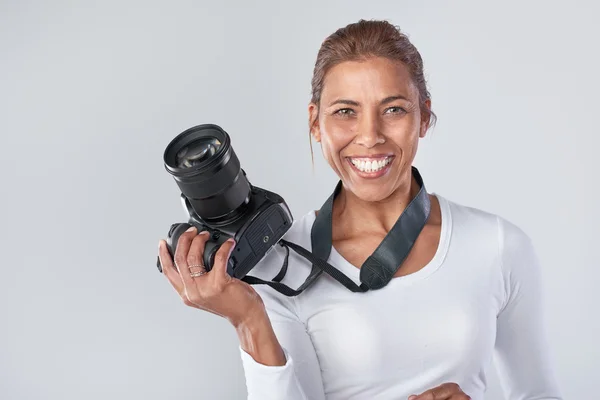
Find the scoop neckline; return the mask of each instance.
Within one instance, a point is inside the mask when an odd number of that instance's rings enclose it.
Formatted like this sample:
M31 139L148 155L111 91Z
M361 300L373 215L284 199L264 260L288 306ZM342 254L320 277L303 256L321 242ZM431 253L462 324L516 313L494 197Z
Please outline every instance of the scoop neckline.
M429 193L437 198L440 205L441 218L440 239L435 253L433 257L427 264L417 271L403 276L392 278L387 286L394 285L404 285L413 283L426 278L438 270L442 265L448 251L452 229L452 217L450 207L447 200L441 195L435 192ZM330 255L328 261L331 265L337 268L358 285L360 285L360 269L353 265L347 260L332 246ZM313 220L316 218L316 211L312 209L311 216Z

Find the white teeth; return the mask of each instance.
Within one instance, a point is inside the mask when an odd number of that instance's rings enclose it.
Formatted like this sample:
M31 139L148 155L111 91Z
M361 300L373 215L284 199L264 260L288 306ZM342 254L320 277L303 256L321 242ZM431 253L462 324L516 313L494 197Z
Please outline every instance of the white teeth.
M387 156L385 159L351 159L351 161L360 171L365 172L375 172L383 168L389 164L392 158Z

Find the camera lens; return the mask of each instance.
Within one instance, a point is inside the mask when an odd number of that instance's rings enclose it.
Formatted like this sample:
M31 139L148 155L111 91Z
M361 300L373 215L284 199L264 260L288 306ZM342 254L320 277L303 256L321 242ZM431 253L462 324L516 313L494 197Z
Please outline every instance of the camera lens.
M201 138L187 146L183 147L176 155L176 163L178 167L182 169L187 168L191 168L207 160L215 154L221 146L221 142L215 138Z
M243 171L241 170L240 163L230 143L230 136L220 127L213 124L204 124L190 128L176 136L168 145L164 153L164 162L166 170L172 175L181 190L199 216L206 221L222 222L238 216L242 211L249 198L251 189Z

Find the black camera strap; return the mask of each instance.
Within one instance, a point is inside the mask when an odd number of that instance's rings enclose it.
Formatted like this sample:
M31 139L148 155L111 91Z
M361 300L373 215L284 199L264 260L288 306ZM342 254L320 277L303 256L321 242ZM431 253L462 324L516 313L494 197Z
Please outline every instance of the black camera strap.
M246 276L241 279L250 284L265 284L287 296L295 296L301 293L313 283L324 272L332 277L353 292L365 292L369 290L380 289L389 283L408 255L429 217L431 208L429 197L422 178L417 168L412 166L412 174L421 188L418 193L409 204L377 248L367 259L360 268L360 286L327 262L332 248L332 213L333 201L342 189L342 181L338 181L335 189L319 211L316 217L311 230L311 238L312 252L294 243L281 239L278 243L287 250L282 269L272 281L266 281L256 277ZM312 269L306 280L299 288L293 289L281 282L287 271L288 263L289 247L312 263Z

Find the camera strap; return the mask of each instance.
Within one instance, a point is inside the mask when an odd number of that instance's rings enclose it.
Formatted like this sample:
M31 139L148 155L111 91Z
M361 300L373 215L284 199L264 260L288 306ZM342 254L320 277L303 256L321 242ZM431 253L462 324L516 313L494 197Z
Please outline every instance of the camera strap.
M360 271L360 286L326 261L330 256L332 245L332 215L333 201L342 189L342 183L340 179L333 192L320 209L311 228L311 238L312 252L294 243L282 239L277 243L286 249L286 255L281 270L272 281L266 281L256 277L246 276L241 279L250 284L266 284L286 296L295 296L301 293L312 284L324 272L353 292L363 292L382 288L389 283L408 255L429 217L431 208L429 197L422 178L417 168L412 166L412 174L421 188L418 193L409 204L380 244L361 266ZM288 263L289 247L311 262L312 266L310 274L299 288L293 289L281 282L287 271Z

